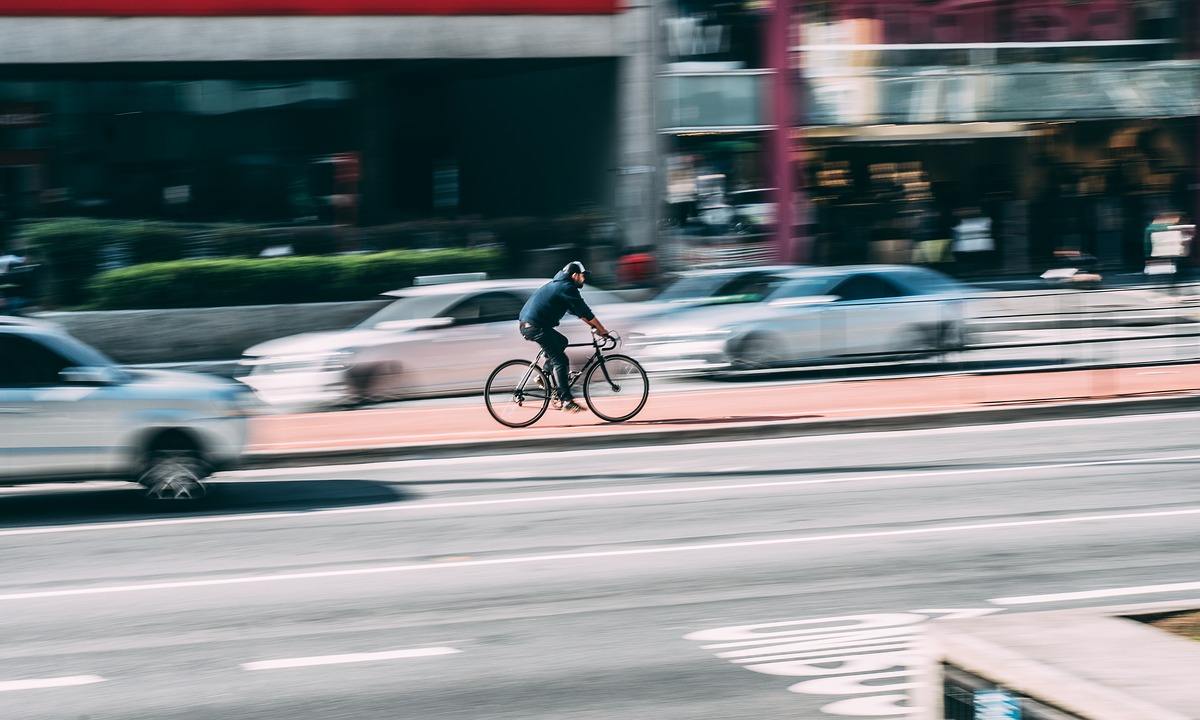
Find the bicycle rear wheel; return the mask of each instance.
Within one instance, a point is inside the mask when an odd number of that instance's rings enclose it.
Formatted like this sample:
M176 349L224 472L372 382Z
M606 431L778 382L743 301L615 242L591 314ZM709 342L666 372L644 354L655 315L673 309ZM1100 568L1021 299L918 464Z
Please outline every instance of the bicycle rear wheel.
M492 372L485 387L485 403L490 414L497 422L512 428L526 427L536 422L547 410L550 400L549 382L540 367L526 360L511 360L502 364Z
M584 384L584 395L589 407L598 417L609 422L621 422L629 420L641 411L648 399L649 381L644 369L633 358L623 355L605 355L603 366L598 364L591 368Z

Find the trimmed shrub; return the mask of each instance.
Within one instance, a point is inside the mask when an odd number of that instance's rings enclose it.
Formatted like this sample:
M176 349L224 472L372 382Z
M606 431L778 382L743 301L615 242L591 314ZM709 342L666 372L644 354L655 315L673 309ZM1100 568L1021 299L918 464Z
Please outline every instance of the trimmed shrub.
M446 249L397 251L356 255L254 259L189 260L148 264L104 272L90 284L91 307L104 310L195 307L346 301L369 299L383 292L410 285L416 276L468 272L496 272L502 265L500 252L488 249L473 250Z
M46 288L51 303L59 306L79 304L85 300L87 283L102 262L105 248L119 245L126 260L133 263L175 260L183 257L188 233L178 226L167 223L140 221L117 221L80 218L63 218L27 223L16 235L17 245L34 251L50 270L49 284Z
M544 255L543 249L554 247L556 253L579 258L590 244L590 229L603 220L597 213L551 218L487 218L427 219L367 227L259 225L240 223L189 223L81 218L54 218L27 222L17 231L16 246L32 250L45 269L40 304L51 307L75 307L89 303L89 284L104 267L170 262L190 258L258 258L262 251L273 246L292 246L293 257L330 255L347 249L375 253L433 248L449 250L498 246L505 248L504 264L492 269L512 274L528 273L530 263ZM169 299L149 294L162 303Z

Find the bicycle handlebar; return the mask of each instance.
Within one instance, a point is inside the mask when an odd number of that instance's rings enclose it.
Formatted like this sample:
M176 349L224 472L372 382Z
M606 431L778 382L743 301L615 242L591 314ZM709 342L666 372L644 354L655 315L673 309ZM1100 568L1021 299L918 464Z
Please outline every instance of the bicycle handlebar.
M599 336L593 328L594 343L600 350L605 351L616 349L619 345L621 340L620 336L616 332L611 332L606 336Z

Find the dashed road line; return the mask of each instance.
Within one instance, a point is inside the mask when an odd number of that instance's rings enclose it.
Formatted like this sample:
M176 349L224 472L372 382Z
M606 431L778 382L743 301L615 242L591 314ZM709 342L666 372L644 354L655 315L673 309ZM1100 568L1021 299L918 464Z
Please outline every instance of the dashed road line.
M1002 606L1050 603L1139 595L1185 592L1200 590L1200 581L1180 583L1136 586L1050 594L996 598L988 601L993 604Z
M458 649L450 647L427 647L377 652L341 654L280 659L245 663L240 666L245 670L250 671L287 669L343 664L374 662L451 655L461 653Z
M30 679L10 681L0 681L0 692L42 689L69 687L94 684L104 682L105 678L95 675L80 675L78 676L67 676L50 678Z
M616 550L573 552L422 563L339 569L294 573L283 573L120 585L71 587L0 594L0 601L9 601L131 593L189 588L230 586L344 577L443 571L455 569L632 557L830 542L903 537L911 537L1060 525L1133 521L1200 515L1200 506L1173 510L1077 515L1040 519L1000 521L981 523L925 526L888 530L861 531L739 541L655 546Z

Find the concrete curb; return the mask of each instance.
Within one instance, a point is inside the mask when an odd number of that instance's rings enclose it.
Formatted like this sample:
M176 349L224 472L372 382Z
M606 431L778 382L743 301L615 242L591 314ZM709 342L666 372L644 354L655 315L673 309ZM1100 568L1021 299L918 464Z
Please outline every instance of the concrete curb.
M1070 419L1122 414L1147 414L1200 409L1200 394L1183 394L1166 397L1101 399L1061 403L1030 403L1017 406L985 408L904 415L822 420L792 420L764 423L744 423L684 429L525 437L501 440L462 441L285 452L255 452L245 457L242 467L246 469L290 467L408 459L463 457L557 450L602 449L649 445L685 444L710 441L816 436L879 431L909 430L1020 422L1036 420Z

